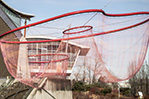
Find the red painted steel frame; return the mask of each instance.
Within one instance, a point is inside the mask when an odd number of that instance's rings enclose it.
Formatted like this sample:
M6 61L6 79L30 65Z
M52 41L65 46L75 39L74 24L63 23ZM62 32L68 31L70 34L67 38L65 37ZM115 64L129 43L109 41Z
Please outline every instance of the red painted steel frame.
M68 16L73 15L84 13L95 12L99 12L107 16L112 17L116 17L129 16L134 15L145 14L149 14L149 12L136 12L132 13L118 14L109 14L104 12L103 10L99 9L91 9L87 10L84 10L76 11L64 14L54 17L44 20L34 23L24 26L11 30L1 35L0 36L1 37L2 37L13 32L15 32L19 30L33 26L44 23L50 21L54 20ZM94 36L100 35L107 34L115 32L120 31L134 27L140 25L149 21L149 19L148 19L144 21L130 26L114 30L103 32L93 34L89 35L81 36L66 38L56 39L52 40L48 40L34 41L21 41L23 42L17 41L3 41L1 40L0 42L5 43L14 43L18 44L23 43L37 43L48 42L57 41L66 40L75 39Z
M88 31L92 29L94 27L90 26L77 26L79 27L75 27L67 29L63 31L63 34L75 34ZM86 29L81 31L73 32L69 32L70 30L79 29L80 28L88 28Z

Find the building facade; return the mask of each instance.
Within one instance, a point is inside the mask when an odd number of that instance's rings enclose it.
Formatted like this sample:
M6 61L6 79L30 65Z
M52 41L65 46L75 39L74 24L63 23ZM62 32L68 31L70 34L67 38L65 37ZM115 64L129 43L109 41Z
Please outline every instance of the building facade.
M22 19L27 20L31 20L29 19L35 16L30 14L25 14L14 9L8 5L2 0L0 0L0 35L8 31L16 28L21 26L21 21ZM10 75L9 72L8 72L6 67L4 63L1 51L0 52L0 74L1 72L0 78L2 78ZM11 35L11 38L16 37L20 37L23 35L19 32L17 33L14 34L16 35ZM5 37L1 38L0 39L5 39Z

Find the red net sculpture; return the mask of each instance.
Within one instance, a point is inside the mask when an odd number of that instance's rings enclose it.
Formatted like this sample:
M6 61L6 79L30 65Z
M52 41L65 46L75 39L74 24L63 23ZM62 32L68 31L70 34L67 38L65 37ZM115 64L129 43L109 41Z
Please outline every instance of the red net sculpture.
M116 82L126 80L130 78L138 72L142 65L147 51L149 40L149 12L140 12L121 14L106 14L103 10L95 9L91 9L89 10L84 10L72 12L64 14L41 21L24 26L15 29L7 32L1 35L1 49L4 59L7 68L11 75L20 81L30 86L40 88L42 84L46 79L51 77L58 78L65 78L68 74L68 69L78 65L83 65L83 60L85 56L86 62L86 67L90 66L90 69L94 70L95 74L98 75L100 81L107 82ZM27 32L27 37L18 37L17 34L22 32L25 28Z

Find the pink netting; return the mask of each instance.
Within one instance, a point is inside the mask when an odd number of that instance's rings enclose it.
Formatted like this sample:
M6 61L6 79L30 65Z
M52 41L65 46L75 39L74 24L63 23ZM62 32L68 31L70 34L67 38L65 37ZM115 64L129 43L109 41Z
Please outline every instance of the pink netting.
M8 70L11 74L14 77L20 81L24 83L33 87L37 87L41 84L40 80L47 77L59 77L63 78L67 76L66 75L68 64L69 56L65 53L59 52L59 53L55 51L56 52L52 52L50 48L48 47L52 46L54 46L49 43L39 43L21 44L3 44L2 42L1 47L1 49L3 53L4 60ZM46 51L44 50L47 49Z
M46 78L47 77L65 78L66 76L71 74L71 70L73 66L83 65L84 59L85 56L87 66L91 66L99 80L106 82L116 82L129 79L138 72L142 65L147 51L149 39L148 32L149 34L149 12L142 12L123 14L107 14L100 10L83 10L65 14L35 23L15 29L6 33L2 35L1 44L1 48L3 55L5 63L9 72L17 79L24 83L29 85L33 87L41 87L41 85ZM22 37L10 36L27 27L27 38ZM75 72L76 70L72 70Z

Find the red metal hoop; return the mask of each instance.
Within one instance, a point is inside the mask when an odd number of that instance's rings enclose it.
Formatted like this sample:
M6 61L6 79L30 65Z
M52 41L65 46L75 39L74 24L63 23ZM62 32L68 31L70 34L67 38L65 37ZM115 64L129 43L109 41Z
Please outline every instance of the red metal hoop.
M41 54L35 55L31 55L28 57L32 57L45 56L49 56L53 55L56 56L54 55L59 56L63 56L66 57L61 59L49 61L41 61L39 62L29 61L29 63L44 63L57 62L63 61L69 59L69 56L65 54L54 53L52 54Z
M67 29L63 31L63 34L75 34L85 32L90 30L94 27L90 26L77 26L79 27L75 27ZM70 30L79 29L81 28L88 28L80 31L74 32L69 32Z

